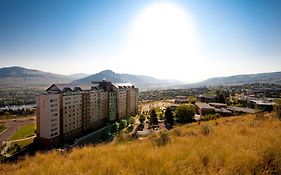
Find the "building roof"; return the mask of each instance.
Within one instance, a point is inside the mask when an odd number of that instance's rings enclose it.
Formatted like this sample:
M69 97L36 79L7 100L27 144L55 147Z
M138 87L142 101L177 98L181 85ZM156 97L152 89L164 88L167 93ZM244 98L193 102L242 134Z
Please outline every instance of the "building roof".
M210 106L219 107L226 107L228 105L224 103L209 103Z
M198 102L196 102L195 105L200 109L215 109L215 108L206 103Z
M176 99L187 99L189 97L185 96L176 96Z
M262 100L250 100L250 102L252 102L258 105L267 105L271 106L275 104L274 102L270 102Z
M134 88L134 85L130 83L112 83L112 84L115 88L120 89Z
M227 110L235 112L239 112L250 113L254 113L257 111L254 109L249 108L237 107L228 107Z
M218 113L231 114L232 114L232 112L224 108L215 108L215 112Z
M90 90L99 89L98 84L53 84L46 90L47 92L56 91L60 92L71 91L75 92L78 91L88 91Z

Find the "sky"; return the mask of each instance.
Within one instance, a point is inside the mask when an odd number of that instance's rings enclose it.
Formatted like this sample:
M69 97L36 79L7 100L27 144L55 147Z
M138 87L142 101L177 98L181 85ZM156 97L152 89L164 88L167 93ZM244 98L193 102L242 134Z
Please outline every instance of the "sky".
M281 1L276 0L152 0L53 0L0 0L0 67L19 66L62 74L84 73L93 74L106 69L110 69L116 72L151 76L162 79L175 79L188 83L197 82L212 77L265 72L281 71Z

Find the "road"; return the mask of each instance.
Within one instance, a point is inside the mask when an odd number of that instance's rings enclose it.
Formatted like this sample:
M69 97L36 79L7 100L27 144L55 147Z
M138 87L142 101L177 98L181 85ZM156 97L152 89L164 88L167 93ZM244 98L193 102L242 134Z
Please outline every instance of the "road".
M0 134L0 143L2 146L2 142L9 139L18 129L25 125L31 124L36 122L35 121L34 117L30 118L30 117L27 118L11 119L0 120L0 124L4 124L7 128L4 132Z

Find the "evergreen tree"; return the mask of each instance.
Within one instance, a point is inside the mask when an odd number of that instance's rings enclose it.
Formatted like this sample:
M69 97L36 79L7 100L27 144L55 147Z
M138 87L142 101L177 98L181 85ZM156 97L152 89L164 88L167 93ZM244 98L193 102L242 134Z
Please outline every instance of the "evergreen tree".
M174 124L174 117L170 109L170 107L167 107L166 112L165 110L164 122L166 126L166 128L172 128Z
M156 128L154 127L158 125L158 120L157 115L154 109L152 111L151 109L150 116L150 125L154 128Z

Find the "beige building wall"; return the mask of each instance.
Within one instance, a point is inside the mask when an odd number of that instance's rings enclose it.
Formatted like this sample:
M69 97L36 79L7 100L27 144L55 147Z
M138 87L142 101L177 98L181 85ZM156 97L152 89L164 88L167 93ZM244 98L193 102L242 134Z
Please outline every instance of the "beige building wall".
M126 94L127 102L127 115L130 116L128 115L133 115L137 113L138 105L138 89L136 88L128 88L127 91L127 96Z
M117 108L116 107L117 114L117 118L120 118L118 119L125 117L126 117L127 114L126 109L127 111L127 94L126 89L121 89L117 90L116 104Z
M66 95L62 96L62 126L63 134L73 131L77 130L82 127L82 95L78 94L80 95Z
M100 91L96 91L98 92L91 92L90 95L90 123L100 123L101 121L105 121L105 120L108 116L108 92Z
M90 123L94 123L94 122L98 121L99 117L99 92L94 92L90 93Z
M103 120L105 121L107 119L108 115L108 92L100 92L99 95L99 109L100 111L99 116L99 120Z
M37 131L37 136L42 138L49 139L59 136L60 132L59 127L60 120L59 116L60 104L60 95L58 94L46 94L42 95L36 96L36 103Z

